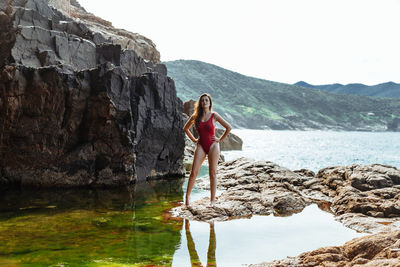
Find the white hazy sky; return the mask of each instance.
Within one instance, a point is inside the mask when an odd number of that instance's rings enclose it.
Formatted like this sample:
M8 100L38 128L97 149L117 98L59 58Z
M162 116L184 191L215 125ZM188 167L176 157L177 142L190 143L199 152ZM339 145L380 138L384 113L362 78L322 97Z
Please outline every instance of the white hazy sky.
M78 0L87 11L112 22L114 26L139 33L151 39L156 45L161 54L161 61L167 61L181 59L194 59L214 64L247 75L280 82L291 83L303 80L312 84L346 83L362 83L370 85L391 81L400 83L400 0L196 0L116 0L110 1L88 0Z

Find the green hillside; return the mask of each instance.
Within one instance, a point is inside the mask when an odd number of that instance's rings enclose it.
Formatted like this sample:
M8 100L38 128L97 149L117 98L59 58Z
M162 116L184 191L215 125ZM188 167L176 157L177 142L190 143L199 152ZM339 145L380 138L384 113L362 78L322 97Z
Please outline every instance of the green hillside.
M164 62L168 70L168 75L174 79L178 95L184 102L190 99L196 100L202 92L210 93L213 98L214 109L227 119L235 127L269 129L326 129L349 130L386 130L389 124L392 130L397 129L397 118L400 118L400 100L373 98L364 96L335 94L318 90L245 76L222 68L215 65L193 60L178 60L176 61Z
M400 98L400 84L392 82L388 82L370 86L362 84L356 83L348 84L344 85L336 83L335 84L319 85L312 85L307 83L303 81L301 81L294 84L295 85L310 88L322 90L334 93L349 94L361 95L375 97L381 97Z

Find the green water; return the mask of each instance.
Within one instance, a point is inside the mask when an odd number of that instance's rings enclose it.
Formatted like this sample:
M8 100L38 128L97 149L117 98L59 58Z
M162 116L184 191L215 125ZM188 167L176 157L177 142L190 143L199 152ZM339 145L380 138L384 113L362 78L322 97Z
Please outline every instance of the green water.
M115 190L30 190L4 189L0 191L0 266L116 266L171 265L174 252L179 245L181 237L182 222L177 220L169 220L164 211L172 207L173 201L180 201L183 195L182 186L183 180L143 183L130 188Z

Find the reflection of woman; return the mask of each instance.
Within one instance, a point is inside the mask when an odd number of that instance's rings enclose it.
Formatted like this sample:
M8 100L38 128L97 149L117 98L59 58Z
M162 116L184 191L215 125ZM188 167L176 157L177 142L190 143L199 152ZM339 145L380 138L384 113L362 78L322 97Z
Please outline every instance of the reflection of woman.
M212 110L212 100L210 94L202 94L196 103L194 109L194 114L189 119L185 125L184 130L190 139L197 144L194 154L192 169L189 178L186 195L185 205L188 206L189 204L190 195L201 166L205 159L206 155L208 155L209 166L210 188L211 193L210 206L213 206L215 201L216 183L216 172L220 151L219 142L223 140L229 133L232 128L229 123L224 120L220 115ZM215 127L217 121L226 129L224 133L219 139L215 135ZM198 140L193 136L189 129L194 124L199 135Z
M195 248L195 244L191 235L190 231L190 227L189 220L185 220L185 229L188 249L192 266L202 266ZM207 266L217 266L216 263L215 250L216 252L216 240L214 228L214 222L210 222L210 229L209 244L207 256Z

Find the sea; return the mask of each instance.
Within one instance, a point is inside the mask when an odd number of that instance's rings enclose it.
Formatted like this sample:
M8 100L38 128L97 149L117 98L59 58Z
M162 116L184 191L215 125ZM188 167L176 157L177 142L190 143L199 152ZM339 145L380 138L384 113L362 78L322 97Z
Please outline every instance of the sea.
M345 166L355 164L363 165L376 163L380 164L391 165L400 168L400 132L373 132L319 131L284 131L262 130L235 129L231 132L240 137L243 141L243 146L242 150L230 151L223 151L222 153L227 161L241 157L251 158L257 160L267 160L292 170L303 169L307 169L316 172L323 168L331 166Z

